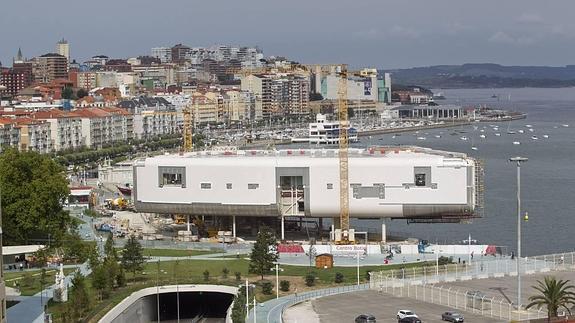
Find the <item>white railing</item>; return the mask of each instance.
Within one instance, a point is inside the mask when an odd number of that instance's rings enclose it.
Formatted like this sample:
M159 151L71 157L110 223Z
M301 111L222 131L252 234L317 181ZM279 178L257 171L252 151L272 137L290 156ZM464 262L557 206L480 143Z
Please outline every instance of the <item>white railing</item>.
M526 310L522 308L518 310L515 304L511 304L504 298L489 297L476 291L462 291L452 287L438 286L427 284L416 285L410 284L404 284L396 282L388 285L380 286L379 293L386 293L395 296L408 297L434 304L441 305L491 318L516 321L527 320L547 317L545 310Z

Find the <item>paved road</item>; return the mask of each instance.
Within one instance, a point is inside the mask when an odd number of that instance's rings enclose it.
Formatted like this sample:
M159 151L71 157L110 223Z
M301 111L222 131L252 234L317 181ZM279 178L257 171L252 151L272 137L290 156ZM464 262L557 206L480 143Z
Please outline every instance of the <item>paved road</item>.
M453 309L443 306L414 300L410 298L395 297L387 294L379 294L374 291L363 291L350 294L344 294L324 297L313 300L312 304L315 310L318 314L321 322L332 323L347 322L345 323L353 322L356 316L364 313L368 313L374 315L379 323L397 323L396 315L398 310L403 309L408 309L413 311L419 315L423 322L441 322L441 313ZM460 311L464 316L466 322L506 322L495 319Z

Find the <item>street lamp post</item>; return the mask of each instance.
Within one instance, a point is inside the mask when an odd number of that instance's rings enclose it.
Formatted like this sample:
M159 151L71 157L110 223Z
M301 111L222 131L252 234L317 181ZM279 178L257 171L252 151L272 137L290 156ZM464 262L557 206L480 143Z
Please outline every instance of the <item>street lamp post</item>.
M516 259L517 281L518 294L517 299L517 306L519 310L521 303L521 279L520 268L521 246L521 196L520 175L521 163L528 161L528 158L522 157L514 157L509 159L510 162L515 162L517 167L517 252Z

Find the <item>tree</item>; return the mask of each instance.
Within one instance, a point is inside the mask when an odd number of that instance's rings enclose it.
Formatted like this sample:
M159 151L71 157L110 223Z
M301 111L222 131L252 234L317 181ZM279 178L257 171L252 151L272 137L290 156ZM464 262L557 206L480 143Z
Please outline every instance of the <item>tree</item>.
M72 88L70 87L66 87L62 90L61 97L64 99L70 100L73 99L74 95L74 92Z
M107 239L104 246L104 252L106 256L106 257L111 258L117 259L117 252L114 246L113 236L111 232L108 235Z
M265 295L271 295L273 291L273 285L271 281L267 280L264 280L261 285L262 289L262 293Z
M229 272L229 268L228 270L225 266L222 270L222 278L227 279Z
M233 323L243 323L245 322L246 312L246 305L245 307L246 302L245 287L241 287L239 290L237 295L235 296L233 305L232 310L232 315L231 315Z
M85 89L81 88L77 90L76 96L79 100L80 99L87 96L89 94Z
M71 282L72 286L70 289L69 301L67 305L69 307L69 311L71 321L76 322L80 321L82 319L86 312L90 310L90 300L86 284L86 279L80 272L76 272Z
M210 272L207 270L206 269L203 273L204 282L205 280L206 282L209 281L210 276Z
M342 273L338 272L335 275L335 277L334 282L340 284L338 283L342 283L344 279L344 275Z
M264 226L260 230L258 233L257 238L250 255L249 272L260 275L262 280L263 280L265 274L268 274L273 265L277 262L279 256L277 250L277 241L273 232L269 228Z
M92 285L98 292L98 297L100 300L106 298L109 294L109 289L111 284L110 280L114 278L109 276L108 277L108 273L104 265L100 265L93 269L92 274Z
M314 273L312 271L305 276L305 284L309 287L311 287L315 285L315 281L316 277Z
M67 211L63 210L62 206L69 193L68 183L65 177L64 169L49 157L33 152L19 152L14 149L6 149L0 156L0 188L2 193L3 237L5 245L29 244L29 240L36 238L45 239L50 235L51 244L59 246L64 235L72 225L72 219Z
M284 292L288 292L290 289L290 281L286 280L281 280L280 283L280 290Z
M570 309L575 303L575 292L573 292L575 286L569 284L570 280L558 280L554 277L546 276L543 281L537 281L538 285L532 287L540 293L529 298L530 303L526 306L526 310L532 307L539 309L545 306L547 309L549 322L552 317L557 317L559 308L564 308L570 315L571 313Z
M132 272L135 280L136 272L143 269L144 260L143 253L143 249L141 245L134 235L131 235L125 245L122 253L122 257L121 261L123 269L129 272Z

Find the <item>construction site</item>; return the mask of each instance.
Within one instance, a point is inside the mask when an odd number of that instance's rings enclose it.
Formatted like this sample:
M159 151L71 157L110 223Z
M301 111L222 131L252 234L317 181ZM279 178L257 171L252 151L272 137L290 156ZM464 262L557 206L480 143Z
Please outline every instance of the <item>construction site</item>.
M450 223L467 222L479 215L483 201L483 168L479 161L464 154L417 147L374 146L363 149L349 148L347 82L350 74L344 64L335 68L340 77L338 106L339 128L338 147L328 149L238 150L234 147L217 147L208 151L192 151L193 110L183 109L183 152L134 160L110 170L121 173L122 183L108 189L110 197L95 203L104 206L102 213L112 216L95 226L97 230L114 232L119 236L136 234L145 240L159 240L166 239L187 242L209 241L227 243L253 239L262 225L275 229L279 240L343 245L376 243L385 245L388 241L386 225L388 219L400 219L413 223ZM381 227L358 230L350 225L350 219L381 219Z

